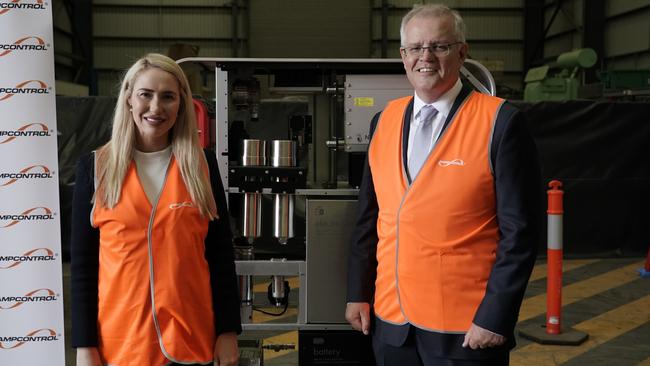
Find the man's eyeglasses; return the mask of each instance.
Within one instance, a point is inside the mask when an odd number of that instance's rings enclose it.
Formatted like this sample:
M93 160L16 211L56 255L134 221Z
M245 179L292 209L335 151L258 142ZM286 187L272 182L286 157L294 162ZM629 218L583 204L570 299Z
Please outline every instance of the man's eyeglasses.
M449 55L452 46L464 43L462 42L453 42L455 43L439 44L432 44L428 46L419 46L421 45L414 46L402 47L401 50L405 55L412 56L419 56L423 55L426 50L438 57L443 57Z

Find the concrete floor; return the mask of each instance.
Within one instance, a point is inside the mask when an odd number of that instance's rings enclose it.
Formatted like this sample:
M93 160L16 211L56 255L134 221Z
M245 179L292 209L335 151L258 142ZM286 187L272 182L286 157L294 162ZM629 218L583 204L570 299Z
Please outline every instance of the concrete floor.
M650 279L640 278L637 269L642 267L644 258L619 258L615 259L585 259L564 261L562 326L585 332L589 335L588 340L579 346L560 346L540 345L517 336L518 347L511 354L511 366L548 365L578 366L583 365L596 366L627 365L650 366ZM546 263L539 260L531 277L519 318L518 328L529 326L543 325L545 321L546 297ZM264 337L263 344L296 344L296 350L275 351L264 350L264 366L298 366L298 332L271 332L244 332L241 339ZM296 310L291 308L284 317L274 318L256 312L254 316L255 322L274 321L295 322ZM67 263L64 267L64 298L68 300L69 271ZM255 290L260 295L255 298L264 302L266 284L258 284ZM74 365L74 351L67 346L67 365ZM66 333L69 334L69 305L66 300Z

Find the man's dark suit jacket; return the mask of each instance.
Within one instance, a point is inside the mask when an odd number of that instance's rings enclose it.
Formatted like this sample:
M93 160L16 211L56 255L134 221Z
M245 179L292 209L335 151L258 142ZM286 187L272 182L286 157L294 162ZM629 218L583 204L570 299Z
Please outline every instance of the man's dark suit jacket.
M487 349L472 350L461 346L464 338L464 334L448 334L426 331L410 325L397 325L386 323L375 317L372 329L373 335L391 346L402 346L410 330L441 358L475 359L496 357L514 347L514 328L527 283L534 264L541 220L543 216L541 201L540 170L537 152L533 139L527 130L523 115L507 101L499 111L495 123L490 155L494 175L497 219L499 227L499 237L495 262L488 282L485 296L476 312L473 322L479 326L506 337L508 341L503 346ZM372 304L374 294L377 263L376 255L378 206L371 172L366 158L359 196L359 203L356 226L353 233L348 265L348 302L367 302ZM411 101L405 112L403 120L403 160L406 167L406 155L413 102ZM448 127L463 101L472 91L465 85L455 101L442 130ZM371 137L381 114L377 114L371 122L370 133ZM468 276L472 275L472 269L468 268Z

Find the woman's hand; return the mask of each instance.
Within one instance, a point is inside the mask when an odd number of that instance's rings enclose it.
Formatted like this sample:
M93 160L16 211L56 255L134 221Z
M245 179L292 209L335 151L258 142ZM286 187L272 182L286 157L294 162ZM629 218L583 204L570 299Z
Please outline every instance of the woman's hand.
M214 348L214 366L238 366L239 354L237 342L237 336L235 332L226 332L218 335Z
M76 366L102 366L102 364L97 347L79 347L76 351Z

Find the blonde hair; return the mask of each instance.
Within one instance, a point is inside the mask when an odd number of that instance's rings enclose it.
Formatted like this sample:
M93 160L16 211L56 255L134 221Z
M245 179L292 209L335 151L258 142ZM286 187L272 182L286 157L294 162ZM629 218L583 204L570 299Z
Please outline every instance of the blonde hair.
M177 119L170 132L172 151L180 170L183 180L192 200L197 206L201 214L211 220L217 217L216 205L207 170L207 161L199 144L197 126L191 91L187 79L179 65L172 59L164 55L151 53L137 60L126 72L123 77L113 117L112 135L109 142L96 151L96 166L97 188L93 198L95 202L109 209L114 208L120 199L123 182L132 160L136 137L136 127L128 103L135 81L142 72L152 67L171 73L178 81L180 92L180 106Z
M408 12L402 19L400 29L400 41L402 46L404 46L405 30L407 23L412 19L416 17L449 17L453 20L454 26L454 32L457 38L456 41L465 43L466 39L465 35L466 31L466 27L464 21L458 12L445 5L439 4L432 4L419 5L415 5L413 9Z

